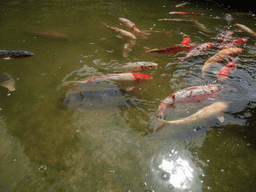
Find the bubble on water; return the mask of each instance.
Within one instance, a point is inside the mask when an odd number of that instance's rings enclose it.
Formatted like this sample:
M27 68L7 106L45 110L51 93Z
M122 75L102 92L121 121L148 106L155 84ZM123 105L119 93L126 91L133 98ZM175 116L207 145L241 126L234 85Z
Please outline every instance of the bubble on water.
M41 165L40 167L39 165L38 171L41 172L45 171L47 168L45 165Z
M168 187L169 189L173 189L175 187L171 184L169 184Z
M13 159L14 163L16 160L17 159Z
M170 178L170 173L165 172L161 174L163 175L161 177L164 181L168 181Z

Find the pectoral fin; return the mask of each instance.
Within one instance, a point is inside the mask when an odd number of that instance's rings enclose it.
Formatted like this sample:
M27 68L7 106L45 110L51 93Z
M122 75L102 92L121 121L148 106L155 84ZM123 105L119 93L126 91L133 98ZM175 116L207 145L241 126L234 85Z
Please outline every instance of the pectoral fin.
M221 123L223 123L225 119L223 118L225 117L221 116L216 118L218 119Z

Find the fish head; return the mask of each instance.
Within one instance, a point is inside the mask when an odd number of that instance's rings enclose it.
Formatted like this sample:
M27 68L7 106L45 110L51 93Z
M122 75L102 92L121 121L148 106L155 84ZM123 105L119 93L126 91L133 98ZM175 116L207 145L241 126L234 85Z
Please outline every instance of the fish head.
M207 48L211 48L214 47L214 44L210 42L209 41L206 45Z
M142 71L143 70L147 70L152 69L158 67L158 64L154 63L148 63L146 64L141 66Z
M237 67L237 66L234 61L230 61L227 65L226 63L226 66L229 70L234 71Z
M142 82L147 81L152 79L153 77L150 76L146 74L138 73L132 73L133 77L134 77L136 82Z

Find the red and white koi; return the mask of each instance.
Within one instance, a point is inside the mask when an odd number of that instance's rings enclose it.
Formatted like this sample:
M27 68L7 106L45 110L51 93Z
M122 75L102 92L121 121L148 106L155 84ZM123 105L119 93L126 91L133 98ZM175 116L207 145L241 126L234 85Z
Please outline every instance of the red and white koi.
M232 57L235 57L241 54L243 49L241 48L229 47L231 48L224 49L219 52L210 58L205 62L203 67L202 68L202 76L204 77L206 73L207 70L212 67L215 63L229 59Z
M211 84L213 85L194 86L187 88L183 89L173 93L163 100L159 106L157 112L158 115L163 119L165 115L167 109L169 108L175 104L184 103L194 103L202 101L211 98L216 98L221 96L221 92L226 91L231 92L229 91L234 91L234 89L228 86L226 86L219 84Z
M223 81L232 74L234 73L237 67L236 63L233 61L231 61L223 67L222 68L219 72L218 71L217 77L219 81Z
M102 76L95 77L84 81L67 81L63 83L63 86L68 86L72 87L72 91L75 92L77 91L84 86L93 84L97 84L103 82L116 82L125 83L125 84L130 86L132 88L128 90L130 90L136 85L143 82L151 80L154 78L146 74L138 73L121 73L119 74L110 74Z
M109 26L103 22L101 23L109 29L117 33L119 38L120 37L121 37L127 40L135 40L137 39L136 36L129 32L119 28L115 27Z
M230 43L227 44L223 46L218 47L221 49L225 49L231 47L237 47L241 45L246 45L247 39L245 38L242 38L235 40Z
M217 102L203 108L199 110L195 113L188 117L176 120L171 121L167 121L160 119L156 119L157 122L153 128L154 130L152 131L157 131L164 127L166 125L189 125L196 126L203 125L201 124L205 122L203 121L209 121L210 119L217 118L222 122L224 122L224 120L223 113L226 112L229 106L229 104L225 102Z
M154 50L149 49L151 48L145 47L143 48L147 50L148 50L147 53L151 53L164 54L171 54L175 55L180 52L188 51L194 48L194 46L186 45L179 45L177 46L173 46L160 49Z
M252 30L246 26L241 24L236 23L235 25L236 27L250 35L252 37L256 37L256 33Z
M195 13L191 12L193 13L189 12L185 12L175 11L171 11L173 12L169 12L169 14L174 15L195 15L199 16L202 14Z
M190 57L194 57L200 55L202 52L203 51L207 50L215 46L214 45L214 44L210 42L209 42L202 44L194 48L184 57L180 57L178 63L182 62L190 58Z
M223 29L225 30L221 31L222 32L218 34L216 38L217 43L226 43L227 41L231 41L232 39L233 32L229 30Z
M137 36L141 37L142 39L146 39L148 38L144 35L151 35L148 33L146 33L139 30L134 23L127 19L123 18L119 18L120 24L123 25L124 25L129 28L132 32L133 33Z

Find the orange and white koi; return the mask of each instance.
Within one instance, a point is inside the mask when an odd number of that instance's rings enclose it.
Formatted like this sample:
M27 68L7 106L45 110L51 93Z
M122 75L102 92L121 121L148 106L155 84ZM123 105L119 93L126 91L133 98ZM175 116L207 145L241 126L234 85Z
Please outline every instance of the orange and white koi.
M190 57L194 57L200 55L202 52L203 51L207 50L215 46L214 45L214 44L210 42L209 42L202 44L194 48L184 57L180 57L178 63L182 62L190 58Z
M146 39L148 38L144 35L151 35L148 33L146 33L139 30L134 23L127 19L123 18L119 18L120 24L123 25L124 25L129 28L132 32L133 33L137 36L141 37L142 39Z
M193 13L187 12L173 11L171 12L169 12L169 14L174 15L195 15L199 16L202 14L195 13L191 12Z
M235 25L236 27L250 35L252 37L256 37L256 33L252 30L246 26L241 24L236 23Z
M20 58L18 59L23 58L25 58L30 57L34 55L35 54L30 51L22 50L0 50L0 58L16 58L14 59Z
M95 77L84 81L67 81L63 83L63 86L68 86L72 87L72 91L75 92L80 90L83 86L101 83L102 82L118 82L128 84L130 87L129 91L130 90L136 85L143 82L151 80L154 78L146 74L138 73L121 73L119 74L110 74L102 76Z
M220 97L222 92L224 91L228 91L229 92L234 91L234 89L228 86L226 86L219 84L210 84L212 85L194 86L183 89L173 93L163 100L159 106L158 109L156 113L163 119L167 110L167 109L176 104L183 103L195 103L211 98L215 98Z
M117 33L119 35L117 36L125 39L128 40L135 40L137 39L136 36L129 32L119 28L115 27L109 26L103 22L101 23L109 29Z
M228 63L218 72L217 77L219 81L223 81L232 74L234 73L237 67L236 63L233 61L231 61Z
M232 58L230 57L235 57L241 54L243 49L241 48L229 47L231 48L224 49L219 52L210 58L205 62L203 67L202 68L202 76L204 77L206 73L207 70L212 67L215 63L223 61Z
M157 121L154 127L153 128L154 130L152 131L157 131L164 127L166 125L188 125L197 126L202 125L205 121L209 121L210 119L217 118L222 122L224 122L224 120L223 113L226 112L229 106L230 105L226 102L216 102L212 104L199 110L195 113L188 117L176 120L171 121L167 121L160 119L157 118L156 121Z
M245 45L247 41L247 39L245 38L242 38L235 40L230 43L227 44L223 46L218 47L221 49L225 49L231 47L237 47L241 45Z
M180 52L188 51L194 48L194 46L186 45L179 45L177 46L173 46L160 49L152 50L150 48L146 47L143 48L147 50L148 50L147 53L151 53L164 54L171 54L175 55Z

